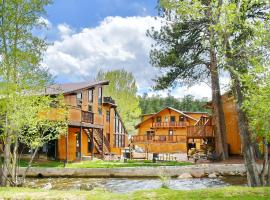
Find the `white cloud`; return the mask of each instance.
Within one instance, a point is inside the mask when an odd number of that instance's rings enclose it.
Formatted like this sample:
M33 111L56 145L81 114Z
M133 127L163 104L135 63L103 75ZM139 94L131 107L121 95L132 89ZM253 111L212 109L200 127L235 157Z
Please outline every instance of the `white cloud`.
M38 20L38 22L43 24L47 26L48 29L49 27L49 30L52 26L51 22L47 19L43 17L39 17Z
M45 55L43 65L51 70L51 72L58 77L58 80L67 82L74 81L90 80L95 78L96 74L100 70L104 71L124 68L126 70L133 73L136 78L140 94L147 90L150 95L156 93L148 89L153 85L152 79L159 74L158 69L153 67L149 64L149 52L153 42L150 37L146 37L146 31L152 27L158 29L161 25L161 20L150 16L142 17L124 17L107 17L96 27L83 28L78 32L67 24L59 24L57 27L58 33L60 37L48 49ZM198 98L205 97L211 98L211 91L208 85L202 83L189 87L179 87L172 90L171 94L179 98L190 93ZM167 95L169 91L160 91L159 94L163 96Z
M150 38L146 37L146 31L153 26L157 28L161 26L161 22L153 17L129 17L125 18L119 17L106 17L97 27L91 28L85 28L77 32L76 32L66 24L61 24L57 27L59 32L60 38L59 40L55 41L53 45L49 47L45 55L44 62L43 64L50 69L53 74L58 76L61 80L66 79L66 81L79 81L89 79L93 79L99 70L103 70L124 69L133 73L137 81L139 88L146 88L152 86L152 80L157 73L158 70L149 64L149 52L151 47L152 41Z

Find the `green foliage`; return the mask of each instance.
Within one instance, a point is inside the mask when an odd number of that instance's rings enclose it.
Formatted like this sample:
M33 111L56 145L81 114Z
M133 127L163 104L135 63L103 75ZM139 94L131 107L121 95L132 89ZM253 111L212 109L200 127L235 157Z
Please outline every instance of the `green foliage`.
M117 105L118 105L118 108L117 108L129 134L133 134L134 132L134 127L138 122L139 117L141 113L141 111L139 105L139 100L136 93L137 93L137 88L135 79L132 73L127 72L124 70L116 70L112 71L104 72L100 71L97 76L97 80L109 80L110 82L109 86L105 87L104 90L104 96L110 96L115 100Z
M140 105L142 112L142 114L146 114L155 113L161 110L166 107L172 107L179 110L183 111L204 112L209 112L209 110L203 107L208 101L208 98L196 99L191 95L187 95L182 98L183 99L178 99L170 95L166 97L155 96L149 97L145 93L140 99Z
M260 137L261 138L265 138L269 144L270 140L270 100L269 102L270 96L270 75L268 67L258 67L251 69L255 73L251 73L251 71L243 76L242 79L245 84L246 97L244 102L243 107L247 114L249 120L249 124L253 134L254 134L254 138Z

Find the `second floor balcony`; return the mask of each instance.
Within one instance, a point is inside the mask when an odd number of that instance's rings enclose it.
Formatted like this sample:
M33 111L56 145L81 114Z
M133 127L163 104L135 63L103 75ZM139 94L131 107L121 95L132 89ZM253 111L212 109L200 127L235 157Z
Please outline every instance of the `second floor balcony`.
M187 129L187 137L190 138L208 138L215 137L214 132L214 126L210 125L198 125L194 126L188 126Z
M185 127L189 125L188 122L182 122L178 121L180 122L156 122L152 124L152 127L155 128L166 128L177 127L182 128L180 127Z
M186 136L184 135L157 135L153 136L143 135L135 135L137 136L132 136L131 141L134 143L185 143L186 141Z
M76 108L69 108L69 115L68 120L72 122L76 122L78 123L82 122L87 123L94 124L94 113L88 111L84 111L80 109Z

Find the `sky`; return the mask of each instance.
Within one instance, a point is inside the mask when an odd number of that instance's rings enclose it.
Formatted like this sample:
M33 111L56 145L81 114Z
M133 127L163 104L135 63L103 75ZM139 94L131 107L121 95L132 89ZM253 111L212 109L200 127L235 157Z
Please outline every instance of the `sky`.
M162 24L162 20L157 17L157 0L54 0L53 4L46 7L47 14L41 18L47 24L48 29L40 34L46 37L50 44L44 55L42 66L49 68L50 72L55 75L57 83L85 81L94 79L98 71L105 71L119 69L123 69L132 72L137 82L138 90L138 94L148 93L150 96L156 94L165 96L169 93L178 98L182 98L184 95L191 94L198 98L206 97L211 98L211 91L209 85L205 83L196 84L191 87L177 87L169 90L157 91L151 90L154 85L153 79L159 76L161 72L149 63L149 52L154 41L150 38L146 36L146 31L152 27L158 30Z

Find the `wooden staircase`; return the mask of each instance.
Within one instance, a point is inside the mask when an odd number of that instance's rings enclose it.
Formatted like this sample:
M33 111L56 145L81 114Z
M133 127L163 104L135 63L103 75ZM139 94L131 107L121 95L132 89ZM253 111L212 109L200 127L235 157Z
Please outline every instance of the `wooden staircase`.
M105 155L110 153L110 144L106 137L103 134L102 129L93 129L94 145L95 148L96 146L96 149L100 155L104 155L105 153ZM89 130L87 129L85 129L85 131L87 134L90 140L92 140L92 136Z

